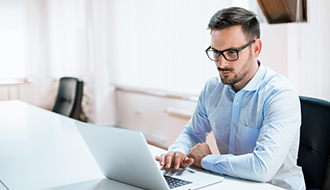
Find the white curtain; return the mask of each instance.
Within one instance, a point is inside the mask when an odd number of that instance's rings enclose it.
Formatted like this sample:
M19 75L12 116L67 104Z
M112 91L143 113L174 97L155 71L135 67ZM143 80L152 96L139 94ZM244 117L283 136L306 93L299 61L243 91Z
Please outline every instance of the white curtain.
M111 81L113 84L150 89L154 89L187 94L193 94L197 95L202 88L207 79L217 74L214 63L207 58L204 50L210 45L210 31L206 29L210 18L216 11L222 8L233 5L233 1L229 0L224 1L208 0L204 1L176 0L161 1L145 0L141 1L129 0L122 1L112 1L112 5L110 8L110 36L111 40L110 44ZM235 1L236 5L240 1Z
M28 75L31 79L31 83L27 85L21 85L23 95L21 100L43 107L47 109L51 109L54 103L57 92L59 78L65 76L78 77L84 80L84 96L83 100L84 111L93 119L94 110L93 106L94 92L94 78L93 67L94 67L92 46L93 38L90 33L90 22L92 17L88 6L91 1L71 0L23 0L24 4L23 8L24 12L25 33L27 44L27 55ZM89 104L90 106L84 106L84 104Z
M83 77L88 74L90 61L89 57L90 55L88 45L89 40L88 35L88 25L87 21L90 16L86 6L86 1L76 0L48 0L45 7L46 13L47 46L48 52L48 59L50 67L50 73L52 77L59 78L63 76L70 76Z
M0 80L19 79L26 78L25 57L25 48L24 29L24 25L23 2L20 0L0 0Z

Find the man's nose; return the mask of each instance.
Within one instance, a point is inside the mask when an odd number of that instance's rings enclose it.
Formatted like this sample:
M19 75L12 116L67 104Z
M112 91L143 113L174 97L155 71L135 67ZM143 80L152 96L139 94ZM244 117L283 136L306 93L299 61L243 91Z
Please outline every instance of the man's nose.
M228 61L225 59L223 55L220 55L219 60L217 63L217 66L221 68L226 68L227 64L228 66Z

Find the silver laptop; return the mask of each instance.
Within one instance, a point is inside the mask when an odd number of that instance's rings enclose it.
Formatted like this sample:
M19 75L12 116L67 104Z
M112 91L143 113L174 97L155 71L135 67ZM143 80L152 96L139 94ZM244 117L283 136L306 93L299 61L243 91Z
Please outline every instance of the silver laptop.
M167 170L162 170L155 160L150 151L147 143L142 133L137 131L130 130L84 123L80 122L75 122L76 125L83 138L104 176L109 179L146 189L172 189L176 190L183 189L196 189L217 183L222 181L223 177L218 175L202 172L192 168L192 167L181 168L178 170L173 169Z

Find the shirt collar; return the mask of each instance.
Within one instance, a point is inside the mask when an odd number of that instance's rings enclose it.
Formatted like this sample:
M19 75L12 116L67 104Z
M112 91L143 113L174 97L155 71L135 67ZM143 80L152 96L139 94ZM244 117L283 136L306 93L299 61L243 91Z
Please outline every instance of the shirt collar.
M242 90L249 91L253 91L257 89L258 89L261 84L261 82L264 77L266 70L264 66L263 66L259 60L258 61L259 67L256 73L252 78Z

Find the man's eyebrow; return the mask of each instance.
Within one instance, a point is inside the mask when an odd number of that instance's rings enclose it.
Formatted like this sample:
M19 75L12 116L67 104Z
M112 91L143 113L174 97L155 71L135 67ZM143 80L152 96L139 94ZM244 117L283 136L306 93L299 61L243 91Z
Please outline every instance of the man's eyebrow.
M211 49L217 52L222 52L230 50L236 50L240 48L232 48L234 47L228 48L226 49L221 51L216 49L211 46Z

